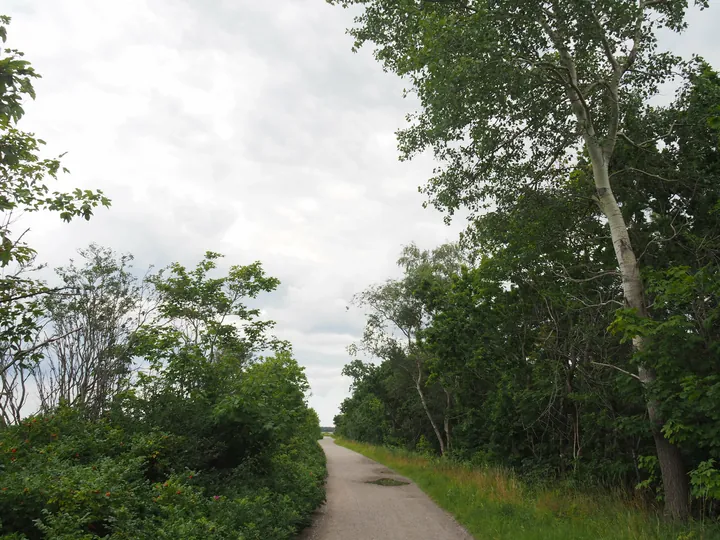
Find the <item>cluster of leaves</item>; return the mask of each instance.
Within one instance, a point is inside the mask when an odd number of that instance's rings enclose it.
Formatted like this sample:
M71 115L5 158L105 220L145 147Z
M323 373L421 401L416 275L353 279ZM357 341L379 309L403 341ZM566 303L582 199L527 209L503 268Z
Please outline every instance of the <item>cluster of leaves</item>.
M41 299L49 290L41 281L27 276L27 271L34 263L37 252L23 240L24 234L13 230L15 221L21 213L43 211L57 212L64 222L79 217L89 220L97 206L109 206L110 200L100 191L75 189L71 192L50 191L47 179L57 179L60 172L67 172L59 158L42 158L40 151L45 142L34 135L18 129L17 124L24 114L23 101L28 98L36 98L32 82L39 77L21 51L4 47L0 52L0 266L4 270L0 280L0 346L2 355L11 357L4 362L31 362L40 359L40 350L35 344L41 325L37 322L42 312ZM7 38L7 27L11 18L0 15L0 38L4 44Z

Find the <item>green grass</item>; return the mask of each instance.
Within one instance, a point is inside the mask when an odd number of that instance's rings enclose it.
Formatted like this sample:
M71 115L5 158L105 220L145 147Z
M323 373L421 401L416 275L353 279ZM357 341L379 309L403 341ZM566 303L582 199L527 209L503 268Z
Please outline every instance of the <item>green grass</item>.
M720 539L720 524L692 523L686 526L668 523L638 500L607 494L555 489L532 489L508 471L491 467L474 467L425 457L405 451L363 444L336 438L336 443L358 452L411 479L440 506L452 514L478 540L709 540Z

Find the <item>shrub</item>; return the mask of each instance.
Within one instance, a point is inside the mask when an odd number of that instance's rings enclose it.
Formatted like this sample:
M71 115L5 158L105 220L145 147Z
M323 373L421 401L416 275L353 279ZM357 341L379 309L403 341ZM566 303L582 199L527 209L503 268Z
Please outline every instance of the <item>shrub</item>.
M324 498L325 459L316 439L320 427L315 412L308 408L304 397L307 384L301 369L287 353L255 363L218 393L218 388L182 400L167 387L156 393L141 391L118 400L106 417L96 421L88 420L81 410L64 407L49 415L36 416L0 431L0 514L2 539L168 539L279 540L293 537ZM206 365L208 371L224 369L221 365Z

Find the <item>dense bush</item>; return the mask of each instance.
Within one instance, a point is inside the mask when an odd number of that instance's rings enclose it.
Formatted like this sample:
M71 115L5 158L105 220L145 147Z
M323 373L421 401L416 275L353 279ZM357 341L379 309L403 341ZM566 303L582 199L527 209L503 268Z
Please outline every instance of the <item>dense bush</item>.
M305 401L309 386L304 373L289 351L289 345L267 334L272 322L259 320L259 310L247 308L246 301L273 290L279 282L265 275L259 263L230 267L226 276L211 276L220 254L210 253L192 270L176 264L149 277L143 284L151 299L139 299L132 275L105 250L99 264L92 248L85 268L71 268L61 273L85 291L63 307L62 316L75 320L78 313L87 314L79 332L71 332L53 341L62 347L56 357L15 365L25 379L43 373L46 390L38 414L0 428L0 538L25 539L208 539L279 540L293 537L324 498L325 457L316 441L320 435L319 418ZM138 313L149 313L134 330L124 319L103 316L124 300ZM43 369L52 361L63 369L71 359L76 370ZM107 287L121 276L126 277L127 287ZM52 324L58 324L53 311L49 311ZM271 350L275 354L263 357L258 353ZM90 371L95 378L86 385Z
M325 458L317 442L319 427L316 414L304 402L306 383L301 369L287 352L251 365L232 385L234 395L218 392L215 398L203 393L185 400L170 399L169 390L142 398L142 386L135 394L122 397L101 421L87 421L81 410L64 408L53 414L35 416L0 432L0 465L2 472L0 499L3 538L54 539L124 538L287 539L306 523L309 515L324 499ZM221 364L208 366L205 374L227 370ZM164 419L183 420L174 424Z

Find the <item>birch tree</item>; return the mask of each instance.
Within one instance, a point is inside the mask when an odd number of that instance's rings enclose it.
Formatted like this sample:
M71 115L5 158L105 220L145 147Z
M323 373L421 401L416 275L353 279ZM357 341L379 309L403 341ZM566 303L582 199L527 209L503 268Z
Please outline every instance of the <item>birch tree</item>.
M412 244L403 249L398 265L405 271L401 280L389 280L383 284L372 286L353 298L355 304L368 309L366 326L360 348L379 359L400 363L405 371L411 376L423 409L437 439L441 454L448 450L451 442L450 412L452 399L448 388L441 383L445 406L442 412L442 426L435 418L437 411L432 410L427 395L427 387L434 381L428 381L428 368L433 359L431 354L424 345L422 334L432 319L434 295L442 295L443 285L448 283L451 274L459 269L460 253L454 244L443 245L432 251L422 251Z

